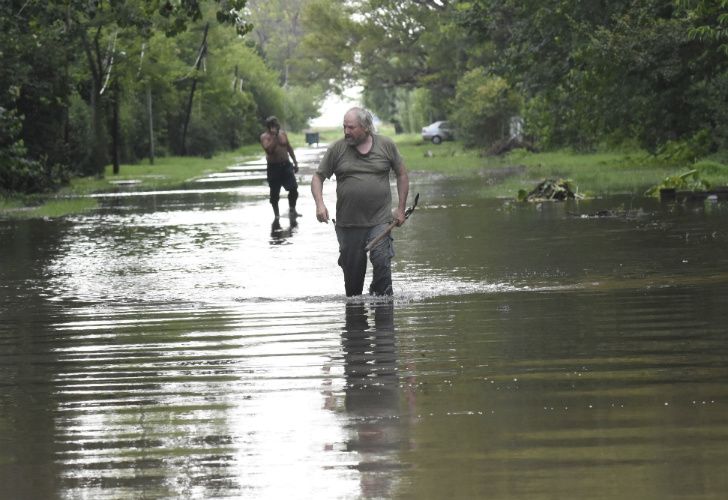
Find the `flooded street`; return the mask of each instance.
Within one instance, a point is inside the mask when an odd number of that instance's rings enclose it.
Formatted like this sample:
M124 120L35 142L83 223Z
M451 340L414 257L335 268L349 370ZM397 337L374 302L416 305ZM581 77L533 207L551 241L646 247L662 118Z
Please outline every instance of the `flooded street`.
M6 499L222 498L593 499L723 499L728 488L728 306L728 204L678 206L625 196L562 204L523 204L481 197L479 182L411 174L411 197L420 192L419 206L405 226L395 230L394 302L345 298L333 225L317 223L308 181L319 150L296 152L303 163L298 218L273 221L265 178L255 165L241 166L185 191L104 195L98 211L59 220L0 221L0 482ZM323 188L329 206L334 207L334 185Z

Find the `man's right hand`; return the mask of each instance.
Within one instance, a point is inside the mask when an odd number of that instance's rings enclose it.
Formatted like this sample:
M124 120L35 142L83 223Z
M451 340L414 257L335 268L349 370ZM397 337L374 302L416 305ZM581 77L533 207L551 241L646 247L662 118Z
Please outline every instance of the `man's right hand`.
M328 211L325 205L320 206L322 207L317 207L316 211L316 215L317 219L319 222L328 223L329 219L329 216Z

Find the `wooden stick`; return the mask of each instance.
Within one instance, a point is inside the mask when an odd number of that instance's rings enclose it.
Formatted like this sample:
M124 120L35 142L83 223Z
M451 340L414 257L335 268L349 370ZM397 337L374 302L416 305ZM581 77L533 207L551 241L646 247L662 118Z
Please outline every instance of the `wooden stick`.
M389 234L397 224L394 220L385 230L384 232L380 234L365 246L365 251L369 251L377 244Z
M395 219L384 231L365 246L365 251L369 251L390 233L394 227L397 227L397 222ZM405 219L406 221L415 209L417 205L419 198L419 193L417 193L415 197L414 204L405 211Z

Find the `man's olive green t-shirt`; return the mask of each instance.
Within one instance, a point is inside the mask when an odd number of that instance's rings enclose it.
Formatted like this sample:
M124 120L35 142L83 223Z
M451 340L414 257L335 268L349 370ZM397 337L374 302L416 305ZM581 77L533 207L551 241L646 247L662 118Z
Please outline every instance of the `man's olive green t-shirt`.
M336 225L343 227L370 227L391 221L392 200L390 182L390 172L400 173L402 159L396 146L391 139L374 134L372 149L366 154L359 153L356 147L347 145L344 139L337 141L326 152L316 172L320 176L327 179L335 174L337 183Z

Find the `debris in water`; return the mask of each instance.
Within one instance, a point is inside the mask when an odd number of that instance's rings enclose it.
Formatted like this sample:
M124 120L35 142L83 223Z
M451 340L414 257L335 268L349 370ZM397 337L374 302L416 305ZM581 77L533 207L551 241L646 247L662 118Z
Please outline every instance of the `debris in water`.
M551 179L546 179L541 182L531 191L527 193L525 190L520 190L518 194L518 201L525 201L536 202L547 201L564 201L568 199L581 199L584 197L572 189L570 181L562 179L555 180Z

